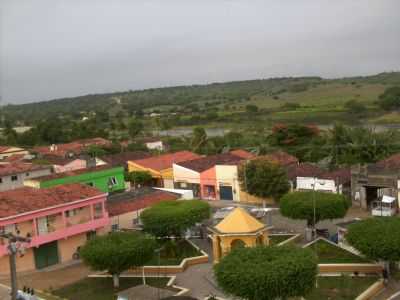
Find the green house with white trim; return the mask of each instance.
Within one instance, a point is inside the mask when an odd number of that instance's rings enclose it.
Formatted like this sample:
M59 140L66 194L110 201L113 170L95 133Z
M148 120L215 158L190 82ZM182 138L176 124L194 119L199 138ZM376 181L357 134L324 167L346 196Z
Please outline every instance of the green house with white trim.
M46 188L73 183L80 183L89 185L95 187L104 192L113 192L125 190L124 173L124 167L97 166L99 167L88 168L71 171L62 173L58 173L25 180L23 185L38 188Z

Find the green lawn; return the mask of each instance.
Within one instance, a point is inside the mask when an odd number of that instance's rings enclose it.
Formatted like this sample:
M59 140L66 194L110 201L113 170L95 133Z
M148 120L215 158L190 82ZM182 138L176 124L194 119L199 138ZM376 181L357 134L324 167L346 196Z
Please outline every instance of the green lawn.
M307 300L330 300L353 300L364 291L378 279L377 277L359 277L339 276L337 277L318 277L318 288L314 289L315 290L304 298Z
M194 247L186 240L180 240L176 241L172 240L159 240L159 247L162 249L160 254L160 265L179 265L184 258L200 256L203 255L201 252ZM149 261L146 265L158 266L158 256L159 255L155 254L151 261Z
M367 260L341 248L331 244L323 240L319 240L307 247L312 250L317 254L318 258L318 263L322 264L327 263L369 263L372 261Z
M270 245L276 245L282 242L295 236L294 234L276 234L272 235L269 235L270 243Z
M52 293L57 296L71 300L112 300L117 299L117 293L126 289L142 284L142 278L136 277L120 277L120 287L114 291L112 279L110 276L106 278L86 278L75 283L53 291ZM146 278L146 284L156 287L165 287L169 279L164 277L162 278Z

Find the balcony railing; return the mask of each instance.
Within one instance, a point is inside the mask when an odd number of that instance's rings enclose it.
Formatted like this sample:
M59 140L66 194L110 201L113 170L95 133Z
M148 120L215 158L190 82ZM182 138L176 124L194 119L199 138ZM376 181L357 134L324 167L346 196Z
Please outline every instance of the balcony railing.
M103 218L92 220L85 222L77 224L71 224L70 226L59 228L54 228L54 231L50 231L46 234L43 234L32 237L30 243L27 247L37 247L43 244L62 239L78 234L83 233L101 228L109 224L109 218L107 213ZM0 257L7 254L7 243L0 244Z

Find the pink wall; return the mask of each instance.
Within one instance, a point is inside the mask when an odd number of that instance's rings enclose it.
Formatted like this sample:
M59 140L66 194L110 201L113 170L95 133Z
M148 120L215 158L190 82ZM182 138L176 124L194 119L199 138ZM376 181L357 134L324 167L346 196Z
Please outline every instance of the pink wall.
M33 230L34 234L28 247L33 247L53 241L62 239L74 235L105 227L109 224L109 217L107 212L105 209L106 193L98 196L86 199L77 203L73 203L54 208L51 208L15 217L11 219L0 221L0 226L5 226L9 224L15 224L32 221ZM64 226L60 229L41 235L37 235L36 222L37 218L48 216L61 213L63 217ZM67 226L67 220L65 216L65 211L81 207L87 207L90 206L90 218L88 222L83 223L70 226ZM102 211L103 213L101 218L95 218L94 214L93 205L98 203L102 203ZM0 256L7 255L6 244L0 244Z
M216 199L220 198L219 197L219 193L217 191L217 187L216 170L215 166L201 173L200 172L200 177L201 197L204 198L205 198L204 191L204 186L207 185L211 185L215 187L215 191Z

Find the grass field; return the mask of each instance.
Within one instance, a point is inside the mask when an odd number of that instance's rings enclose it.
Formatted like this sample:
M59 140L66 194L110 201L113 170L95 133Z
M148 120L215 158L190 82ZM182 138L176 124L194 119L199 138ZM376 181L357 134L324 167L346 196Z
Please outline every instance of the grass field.
M164 241L159 242L159 247L162 249L160 255L160 262L158 260L158 255L155 255L146 265L156 266L160 263L160 265L179 265L184 258L193 257L202 255L202 253L190 244L188 241L184 240L174 241L170 240Z
M295 235L287 234L274 234L269 236L270 241L270 245L276 245L280 243L293 237Z
M341 263L369 263L372 262L362 257L356 255L352 253L337 246L331 244L323 240L319 240L307 247L315 252L318 257L318 264Z
M337 277L318 277L317 281L318 287L311 293L304 298L307 300L323 300L321 299L330 300L353 300L375 282L379 279L375 277L359 277L339 276Z

